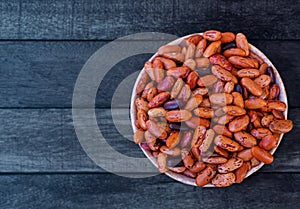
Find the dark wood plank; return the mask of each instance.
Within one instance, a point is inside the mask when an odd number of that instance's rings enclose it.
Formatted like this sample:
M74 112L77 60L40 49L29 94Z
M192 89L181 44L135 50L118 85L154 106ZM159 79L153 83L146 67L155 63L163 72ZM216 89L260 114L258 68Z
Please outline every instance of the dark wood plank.
M128 208L132 209L149 208L158 208L173 209L174 207L183 208L230 208L234 209L249 208L274 209L281 208L298 209L300 202L300 174L256 174L247 179L240 185L234 185L228 188L199 188L185 185L175 181L164 175L149 178L137 179L125 178L107 174L83 174L79 175L0 175L1 190L0 197L0 208L26 209L41 208L104 208L109 209L118 208Z
M144 0L137 3L127 0L118 1L92 0L88 1L54 0L44 0L36 2L19 0L15 1L8 1L2 0L0 6L0 39L10 40L23 39L39 39L64 40L68 39L85 40L95 39L96 40L110 40L129 34L148 31L155 32L164 32L179 35L212 29L227 30L236 32L241 31L247 34L250 38L257 39L300 39L300 34L298 28L300 27L299 14L299 1L290 0L282 1L255 0L250 2L245 0L231 3L225 0L213 1L195 1L191 0L183 2L178 0L158 1L150 1Z
M13 172L106 172L97 166L86 154L82 149L76 136L73 125L73 121L70 109L17 109L19 110L2 109L0 112L0 130L1 134L0 143L0 172L8 173ZM132 139L132 135L128 113L128 109L113 110L120 117L116 127L113 121L110 109L97 109L96 113L99 127L106 141L117 151L128 156L135 157L145 157L137 145L127 139ZM285 135L282 143L275 154L275 160L272 165L264 166L261 172L300 172L300 144L296 142L300 136L300 109L292 109L288 117L294 121L294 128L292 132ZM82 128L89 126L88 121ZM104 150L103 154L106 155Z
M0 86L1 90L0 99L1 101L0 108L25 108L32 107L36 108L53 107L71 107L74 86L78 75L83 65L91 55L107 42L90 42L0 42L0 59L1 63L0 70ZM298 53L300 49L300 41L252 41L252 43L262 50L273 62L278 69L285 83L289 98L289 103L290 107L300 107L300 92L294 89L300 89L300 68L298 64ZM143 67L143 64L152 54L142 54L125 59L112 68L101 83L96 100L96 107L110 107L112 96L120 83L128 76L138 71ZM123 88L121 96L125 99L114 106L127 108L134 80ZM86 100L83 100L81 107L86 107Z

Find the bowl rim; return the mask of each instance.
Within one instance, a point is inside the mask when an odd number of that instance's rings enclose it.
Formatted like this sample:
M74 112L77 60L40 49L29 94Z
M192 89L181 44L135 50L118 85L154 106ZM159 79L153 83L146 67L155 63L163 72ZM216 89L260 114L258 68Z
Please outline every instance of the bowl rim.
M276 78L276 83L280 86L280 91L279 100L285 102L286 106L286 109L284 113L285 118L287 118L288 110L288 104L286 91L281 77L278 71L273 64L266 55L253 45L249 43L249 49L260 57L266 63L273 68L274 73ZM130 116L131 124L134 134L137 130L137 129L134 123L136 118L136 111L134 102L136 98L136 88L139 81L143 73L146 73L143 67L138 76L136 80L132 91L130 107ZM197 186L194 179L168 170L165 174L175 180L188 185ZM139 143L140 148L153 165L157 168L157 162L155 157L153 157L149 151L143 149ZM176 39L166 44L167 45L177 45L184 39L196 34L203 35L203 33L193 33ZM260 164L250 169L247 173L245 179L263 167L264 163L261 162ZM284 134L280 134L277 146L269 152L273 155L279 146ZM152 61L158 55L157 51L148 61ZM208 184L202 187L216 187L212 184Z

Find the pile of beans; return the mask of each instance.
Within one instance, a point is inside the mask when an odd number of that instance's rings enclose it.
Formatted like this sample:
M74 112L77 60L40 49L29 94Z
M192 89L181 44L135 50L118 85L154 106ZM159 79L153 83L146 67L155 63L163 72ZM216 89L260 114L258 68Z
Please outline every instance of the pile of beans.
M269 153L277 146L280 134L289 132L293 126L292 121L286 119L283 113L286 109L286 104L279 100L280 91L272 68L250 49L246 36L242 33L222 32L210 30L201 34L194 34L185 39L178 45L166 45L159 48L157 55L153 60L145 63L144 71L136 87L135 111L136 115L135 125L138 129L134 135L134 141L144 149L149 151L156 158L159 171L163 173L170 171L181 174L194 179L198 186L203 186L210 183L218 187L225 187L237 183L241 183L246 176L248 171L262 162L270 165L273 161L273 156Z

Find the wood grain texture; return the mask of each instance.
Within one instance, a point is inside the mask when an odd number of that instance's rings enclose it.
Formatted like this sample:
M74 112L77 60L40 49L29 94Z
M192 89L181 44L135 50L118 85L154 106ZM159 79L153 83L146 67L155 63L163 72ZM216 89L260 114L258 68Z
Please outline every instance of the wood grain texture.
M74 1L68 0L48 0L36 1L22 0L10 1L0 0L0 39L11 40L26 40L31 39L44 40L48 39L55 40L112 40L122 36L145 31L171 33L179 36L190 33L211 29L218 29L224 31L228 31L243 32L253 39L300 39L300 33L298 29L300 27L299 14L299 0L276 1L278 0L233 1L229 2L225 0L211 1L196 1L192 0L184 1L175 0L159 1L150 1L144 0L137 2L126 0L119 1L117 0L108 1L88 0L90 1L78 0Z
M90 159L82 149L76 136L73 125L73 121L70 109L25 109L11 110L8 109L4 110L0 110L0 130L1 134L0 143L0 173L35 172L105 172ZM132 142L132 135L128 109L117 109L112 111L119 116L118 120L112 120L111 109L97 109L96 114L99 127L106 141L117 151L128 156L135 157L145 157L137 145ZM273 164L264 166L261 172L300 172L300 144L296 142L300 135L300 109L292 109L289 114L289 118L294 121L294 128L292 132L285 135L283 140L275 154L275 160ZM86 124L82 125L82 129L91 126L87 119ZM103 156L111 156L110 153L103 152Z
M91 41L81 42L70 42L0 42L0 60L1 64L0 69L0 86L1 90L0 99L1 103L0 108L45 108L52 107L65 108L72 107L72 98L74 86L78 75L82 67L90 56L99 48L109 42L95 42ZM298 53L300 49L300 41L250 41L268 56L279 71L282 77L286 87L290 107L300 107L300 92L294 89L300 89L300 68L298 64ZM144 63L152 54L142 54L123 60L113 67L105 77L100 86L96 99L96 107L110 107L112 98L119 84L128 76L142 69ZM121 88L124 100L114 105L117 107L127 107L131 96L131 90L134 82L134 78L125 88ZM81 107L87 107L86 100L82 100Z
M107 174L88 174L66 175L14 175L0 176L1 191L0 194L0 207L8 209L29 209L42 208L46 209L51 208L70 208L74 209L79 208L96 208L115 209L124 208L129 209L152 208L158 208L173 209L174 207L181 208L221 208L244 209L252 208L271 209L284 208L295 209L299 208L300 201L299 197L300 193L300 174L255 174L245 181L240 185L234 185L228 188L198 188L182 184L175 181L164 175L149 178L137 179L125 178Z

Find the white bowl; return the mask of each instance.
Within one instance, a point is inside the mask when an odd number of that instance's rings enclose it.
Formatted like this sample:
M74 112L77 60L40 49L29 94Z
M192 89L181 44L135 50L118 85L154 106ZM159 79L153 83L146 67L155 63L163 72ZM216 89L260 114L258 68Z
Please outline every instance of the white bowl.
M269 59L258 49L254 46L250 44L250 50L255 53L261 58L263 59L265 63L272 67L276 78L276 83L279 85L280 89L280 94L279 99L284 102L287 106L286 110L284 113L285 118L287 118L288 108L287 96L286 93L285 88L279 73L275 67ZM134 133L137 129L135 126L134 122L136 118L136 113L135 106L134 102L136 98L136 88L137 84L140 79L142 74L145 72L143 68L138 76L132 91L130 111L131 122ZM189 185L196 186L195 179L190 178L181 174L175 173L171 171L169 171L165 174L172 178L176 180ZM149 160L157 167L157 161L155 157L153 157L149 151L145 150L141 147L140 147ZM260 169L264 164L265 163L260 163L258 166L254 167L250 170L248 172L246 178L250 176L252 174ZM182 40L194 34L191 34L177 39L167 44L168 45L176 45L180 44ZM279 138L278 145L278 146L269 152L273 155L282 140L283 134L281 134ZM148 60L151 61L157 56L157 53L156 53ZM211 184L208 184L203 187L215 187L215 186ZM197 33L201 35L204 33Z

